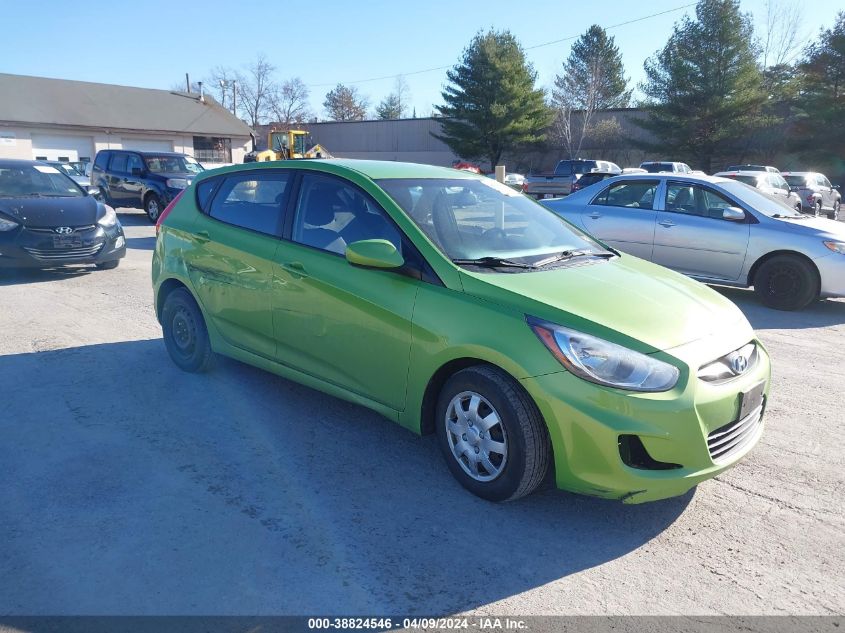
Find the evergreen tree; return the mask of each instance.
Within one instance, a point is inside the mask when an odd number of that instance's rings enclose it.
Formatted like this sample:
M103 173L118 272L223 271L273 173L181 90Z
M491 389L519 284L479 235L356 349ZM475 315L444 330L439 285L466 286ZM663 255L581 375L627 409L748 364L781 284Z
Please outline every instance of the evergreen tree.
M339 84L327 94L323 105L330 118L336 121L345 121L362 120L366 117L366 113L368 105L367 99L359 95L356 87L348 87L342 84Z
M811 150L829 156L842 157L842 151L845 144L845 11L838 14L833 28L821 31L816 41L807 48L804 58L799 66L801 94L800 102L803 112L795 131L794 145L799 149Z
M637 123L657 136L659 143L641 143L644 147L660 153L660 157L690 162L710 173L714 160L736 151L744 137L760 125L760 108L765 99L760 70L757 66L752 24L749 16L740 12L738 0L699 0L696 9L696 20L686 17L675 26L667 44L645 63L646 80L641 88L647 98L645 105L649 118Z
M434 135L443 141L459 156L469 159L487 158L492 168L498 164L503 152L542 141L551 117L544 100L544 91L535 87L536 73L526 60L522 47L509 31L497 32L492 30L486 33L479 32L464 51L460 62L446 73L449 83L441 93L445 103L434 108L444 118L441 124L443 135Z
M593 113L600 109L628 107L631 92L627 87L621 55L613 37L608 37L606 31L598 25L593 25L574 43L561 75L556 76L551 105L555 109L557 131L572 158L577 156L589 129Z

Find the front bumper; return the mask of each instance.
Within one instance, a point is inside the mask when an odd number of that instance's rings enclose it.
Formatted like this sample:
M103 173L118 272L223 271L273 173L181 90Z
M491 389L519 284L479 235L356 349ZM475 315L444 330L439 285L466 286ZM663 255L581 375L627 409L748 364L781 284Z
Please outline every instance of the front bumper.
M623 500L627 503L640 503L681 495L704 480L712 478L736 464L751 450L763 433L762 410L757 411L758 419L748 418L739 428L739 394L765 381L764 409L770 385L770 364L768 355L758 340L757 363L744 374L720 385L704 382L696 377L698 367L714 358L700 361L701 346L694 352L699 358L686 366L676 387L665 393L638 393L606 388L587 382L565 371L525 379L521 382L538 405L547 423L553 446L556 483L559 488L590 495ZM620 452L621 436L636 436L651 458L659 462L681 466L669 469L634 468L624 462ZM712 447L725 432L744 434L737 449L721 457L708 446L708 435ZM660 358L679 365L679 359L661 352Z
M113 227L105 228L98 225L91 225L83 227L74 227L74 232L67 236L58 236L51 227L22 227L9 232L0 233L0 268L46 268L74 264L99 264L119 259L125 256L126 251L125 238L122 228L119 223Z
M813 260L820 274L820 298L826 298L845 297L845 255L831 252L831 254Z

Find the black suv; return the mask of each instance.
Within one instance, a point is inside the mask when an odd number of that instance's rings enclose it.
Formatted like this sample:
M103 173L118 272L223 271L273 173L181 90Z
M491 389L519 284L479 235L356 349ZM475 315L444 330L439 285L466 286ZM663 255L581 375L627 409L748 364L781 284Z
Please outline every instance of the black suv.
M183 190L191 183L194 177L204 169L200 164L191 157L178 153L133 151L129 150L104 150L97 153L91 173L91 186L99 187L106 203L113 207L127 207L144 209L150 221L155 223L163 209Z

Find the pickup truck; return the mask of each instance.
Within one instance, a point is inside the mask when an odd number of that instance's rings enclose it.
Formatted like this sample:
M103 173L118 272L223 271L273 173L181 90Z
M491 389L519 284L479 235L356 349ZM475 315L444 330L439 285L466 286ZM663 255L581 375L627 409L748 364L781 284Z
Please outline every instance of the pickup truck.
M542 199L546 197L557 197L569 195L572 191L572 185L584 174L592 172L606 172L616 174L621 174L622 170L617 164L608 161L580 159L566 159L558 162L553 173L545 174L530 174L526 176L522 186L523 193Z

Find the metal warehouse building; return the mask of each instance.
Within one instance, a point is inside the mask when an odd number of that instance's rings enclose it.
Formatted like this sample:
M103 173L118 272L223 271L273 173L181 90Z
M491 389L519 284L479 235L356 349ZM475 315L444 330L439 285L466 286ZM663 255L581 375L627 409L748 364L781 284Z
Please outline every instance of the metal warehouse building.
M104 149L134 149L144 151L175 151L191 155L204 164L215 165L243 162L244 154L253 148L250 128L211 98L201 98L199 94L6 74L0 74L0 158L12 158L91 162L97 151Z

